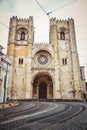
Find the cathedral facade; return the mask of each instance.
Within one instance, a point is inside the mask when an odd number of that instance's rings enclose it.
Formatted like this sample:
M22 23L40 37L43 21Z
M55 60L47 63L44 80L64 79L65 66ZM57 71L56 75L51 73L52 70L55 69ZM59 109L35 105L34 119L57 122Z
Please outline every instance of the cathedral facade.
M83 100L82 85L80 73L79 59L78 56L76 42L75 34L74 21L73 19L63 20L59 20L55 18L51 18L50 20L49 27L49 43L34 43L34 32L33 17L29 17L28 19L18 19L17 16L15 17L10 18L10 25L8 41L7 54L10 58L12 64L10 74L8 85L8 89L7 94L10 100L11 99L48 99L79 100Z

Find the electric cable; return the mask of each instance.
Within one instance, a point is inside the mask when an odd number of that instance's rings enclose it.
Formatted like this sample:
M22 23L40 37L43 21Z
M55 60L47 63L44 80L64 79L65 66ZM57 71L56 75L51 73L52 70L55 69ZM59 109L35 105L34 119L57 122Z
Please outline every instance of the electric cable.
M45 15L46 13L46 15L52 13L56 12L56 11L66 7L72 4L77 1L79 0L75 0L73 1L72 1L69 3L56 9L51 11L48 13L47 12L43 10L45 13L45 14L40 15L34 18L36 18L36 19ZM37 2L40 7L41 5L40 6L38 2ZM36 1L38 0L34 0Z
M0 20L0 24L4 26L9 29L9 27L2 22Z
M53 12L46 12L46 11L40 3L36 0L35 0L36 2L39 6L45 13L49 18L50 18L49 14Z
M58 8L52 11L52 13L63 8L65 8L65 7L70 5L78 1L79 0L75 0L73 1L72 1L69 3L65 5L60 7L61 8Z

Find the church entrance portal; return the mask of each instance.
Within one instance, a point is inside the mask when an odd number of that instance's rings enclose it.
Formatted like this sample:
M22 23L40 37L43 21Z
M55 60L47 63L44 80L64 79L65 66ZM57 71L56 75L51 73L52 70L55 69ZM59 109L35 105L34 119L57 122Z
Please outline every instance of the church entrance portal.
M53 99L53 85L51 77L46 73L40 73L36 75L33 82L33 98L36 99Z

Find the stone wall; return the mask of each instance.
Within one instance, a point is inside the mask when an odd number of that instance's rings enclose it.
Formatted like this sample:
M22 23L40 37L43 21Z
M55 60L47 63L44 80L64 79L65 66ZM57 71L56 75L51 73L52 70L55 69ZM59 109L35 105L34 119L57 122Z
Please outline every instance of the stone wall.
M40 82L45 81L48 83L47 79L44 77L46 76L50 77L52 81L52 85L53 89L48 89L48 86L47 89L47 99L49 96L49 90L53 91L53 99L58 99L83 100L82 93L82 87L80 73L79 64L79 60L77 50L76 41L75 36L74 21L73 19L63 20L56 20L56 18L54 18L50 19L50 20L49 43L34 43L34 41L33 18L31 17L27 19L19 19L16 17L12 17L10 20L10 26L8 42L7 55L11 58L12 62L12 64L8 88L8 96L13 99L33 99L34 79L42 73L43 78L41 78ZM36 96L37 94L38 96L39 88L40 87L38 87ZM22 40L22 32L24 36ZM45 76L43 76L44 73Z

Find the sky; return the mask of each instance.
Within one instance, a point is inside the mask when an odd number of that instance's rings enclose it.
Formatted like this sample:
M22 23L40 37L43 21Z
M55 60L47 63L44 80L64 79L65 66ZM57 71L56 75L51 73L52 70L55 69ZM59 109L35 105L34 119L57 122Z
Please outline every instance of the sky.
M7 46L8 40L9 25L9 21L12 16L16 16L19 18L28 18L29 16L33 16L34 20L34 25L35 31L34 29L35 42L49 42L49 18L37 3L36 0L0 0L0 44L5 47L4 52L6 53ZM64 19L73 18L75 23L75 28L77 45L79 57L80 66L84 66L85 68L85 72L86 82L87 80L87 0L38 0L38 1L47 13L51 12L49 16L50 16L50 18L55 17L57 18L55 19Z

